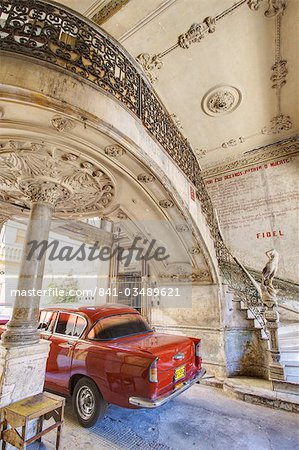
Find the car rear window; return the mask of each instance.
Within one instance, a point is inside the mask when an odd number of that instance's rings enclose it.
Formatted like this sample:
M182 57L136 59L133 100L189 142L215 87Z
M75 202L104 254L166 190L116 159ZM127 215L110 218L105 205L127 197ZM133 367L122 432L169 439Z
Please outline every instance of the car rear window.
M121 314L123 315L118 315L107 317L98 321L94 326L89 333L88 338L96 340L109 340L118 338L152 331L148 323L138 314Z

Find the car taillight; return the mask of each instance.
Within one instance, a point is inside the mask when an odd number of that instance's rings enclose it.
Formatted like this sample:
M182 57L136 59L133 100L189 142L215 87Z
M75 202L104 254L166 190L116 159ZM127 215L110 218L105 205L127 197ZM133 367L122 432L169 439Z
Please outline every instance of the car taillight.
M200 342L196 344L195 347L195 353L196 357L197 357L201 358L202 356L201 342Z
M199 343L195 344L195 360L196 366L200 368L201 366L202 359L202 355L201 342L197 342Z
M157 357L152 363L149 368L149 381L155 383L159 382L158 381L158 370L157 366L159 358Z

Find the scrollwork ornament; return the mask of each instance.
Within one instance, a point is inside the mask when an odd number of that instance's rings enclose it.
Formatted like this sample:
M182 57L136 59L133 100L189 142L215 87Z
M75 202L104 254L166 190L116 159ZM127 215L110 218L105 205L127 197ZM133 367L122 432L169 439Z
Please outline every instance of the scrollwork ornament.
M271 88L277 89L281 89L283 85L287 84L286 83L286 77L288 73L287 66L286 68L287 62L286 60L281 60L277 62L272 66L272 74L270 78L273 83Z
M179 36L178 41L179 46L184 49L188 49L192 44L200 42L206 35L215 31L216 24L216 20L211 17L206 17L202 23L196 23L192 25L187 32Z
M250 9L256 11L259 9L260 5L264 0L248 0L247 3Z
M292 122L290 116L282 114L279 114L271 119L270 124L269 126L266 126L260 131L264 134L277 134L291 129L292 127Z
M266 18L272 18L283 14L287 6L287 0L268 0L268 9L267 9L264 14Z
M154 72L154 70L158 70L162 68L163 67L163 63L161 60L161 55L159 54L151 55L148 53L141 53L141 54L137 56L136 60L142 67L152 84L153 84L157 81L157 77Z

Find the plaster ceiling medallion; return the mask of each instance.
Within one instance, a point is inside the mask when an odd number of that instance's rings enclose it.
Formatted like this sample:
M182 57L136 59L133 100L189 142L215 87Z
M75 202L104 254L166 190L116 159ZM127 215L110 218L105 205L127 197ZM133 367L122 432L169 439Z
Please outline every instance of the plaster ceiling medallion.
M111 145L106 147L104 151L107 156L113 157L117 157L121 156L126 153L125 152L124 148L120 146L115 144L116 145Z
M66 117L60 116L55 116L51 119L51 123L52 125L57 131L62 132L66 132L71 131L75 126L75 122L70 119Z
M110 177L98 166L82 157L46 145L27 143L18 143L14 146L7 142L0 154L0 188L1 194L5 195L9 202L21 206L30 206L30 202L42 201L55 204L55 212L60 215L95 214L103 211L115 198L115 187Z
M224 115L230 113L236 109L240 104L242 97L241 92L237 88L230 86L217 86L210 90L206 93L202 100L202 108L205 113L210 116L217 116Z

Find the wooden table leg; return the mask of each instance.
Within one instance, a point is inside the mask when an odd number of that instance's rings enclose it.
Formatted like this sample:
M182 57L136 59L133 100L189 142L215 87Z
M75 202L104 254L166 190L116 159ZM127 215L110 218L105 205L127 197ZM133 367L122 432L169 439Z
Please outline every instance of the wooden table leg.
M6 442L4 440L4 435L3 435L5 430L7 429L7 423L6 419L4 419L2 427L2 436L1 434L2 440L2 450L5 450L6 448Z
M56 445L56 450L59 450L60 447L61 437L62 428L63 424L62 424L57 428ZM59 421L61 421L63 420L64 412L64 406L62 406L59 410Z
M43 425L43 420L44 416L43 415L39 417L37 424L36 434L38 434L42 431ZM41 442L42 438L41 437L36 440L39 442Z
M21 448L26 449L26 442L25 444L26 439L27 425L27 421L26 419L25 425L22 426L22 433L23 447Z

